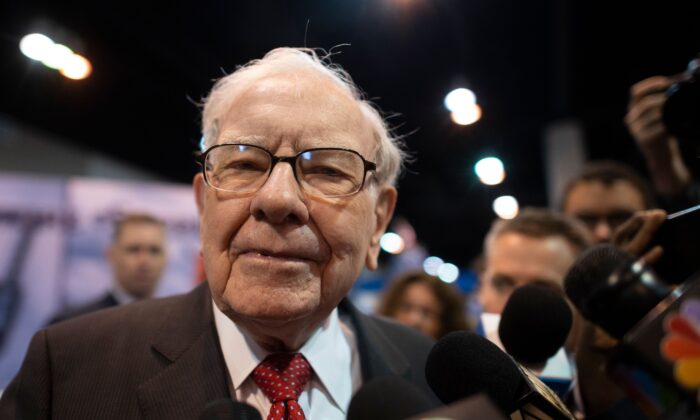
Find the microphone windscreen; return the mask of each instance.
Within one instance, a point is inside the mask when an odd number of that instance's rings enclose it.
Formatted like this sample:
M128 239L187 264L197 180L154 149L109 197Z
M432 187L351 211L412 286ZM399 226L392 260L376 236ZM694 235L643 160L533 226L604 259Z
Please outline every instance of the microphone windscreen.
M347 414L347 420L374 420L401 420L419 414L434 408L433 404L417 387L398 376L383 376L371 380L364 384L353 397L350 403Z
M572 323L572 315L570 307L563 297L563 293L552 288L537 284L529 284L518 288L512 293L503 310L500 321L498 331L502 343L506 351L521 364L528 365L543 364L563 346L570 331Z
M631 264L633 260L632 256L620 248L609 244L601 244L590 248L583 253L573 265L568 272L565 278L564 285L566 294L573 303L581 312L585 317L589 318L591 314L589 312L586 304L588 300L594 293L605 285L610 275L618 268L624 264Z
M206 407L198 419L202 420L263 420L257 409L248 404L241 402L228 399L221 399L210 402Z
M519 369L510 357L487 339L470 332L458 331L447 334L435 344L426 361L426 378L429 385L442 402L448 404L484 391L503 412L508 414L514 411L518 398L518 393L522 386L523 380Z

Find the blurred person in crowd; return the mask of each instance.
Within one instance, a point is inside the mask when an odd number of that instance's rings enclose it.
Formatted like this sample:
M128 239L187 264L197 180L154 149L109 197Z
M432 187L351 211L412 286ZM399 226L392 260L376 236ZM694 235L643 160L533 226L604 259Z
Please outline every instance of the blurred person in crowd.
M167 263L165 226L162 221L148 214L132 213L121 218L114 223L112 240L106 253L106 257L112 270L113 280L111 289L107 294L95 301L75 308L70 308L57 315L50 323L54 323L91 312L152 297L161 278L164 269Z
M450 332L466 330L468 326L465 316L464 297L450 285L422 271L414 271L403 274L393 281L384 295L378 309L379 314L395 319L401 323L417 329L425 334L437 339Z
M347 73L310 49L278 48L217 81L203 107L204 150L200 157L203 171L194 177L193 186L199 213L202 250L207 282L186 295L143 301L102 311L50 326L35 335L21 369L0 400L0 418L198 418L209 402L232 398L255 407L265 417L278 411L288 418L344 419L352 395L363 383L375 377L393 375L409 380L437 403L424 377L425 361L434 341L417 331L391 321L362 314L345 297L364 268L377 269L381 238L391 219L397 199L396 180L402 166L403 154L399 140L391 135L381 114L364 98ZM286 379L294 384L287 394L274 385Z
M484 240L484 267L480 279L480 287L478 291L478 299L485 313L501 313L511 293L516 287L531 283L541 283L562 290L564 276L579 254L591 244L590 234L581 223L574 219L546 209L525 208L515 218L508 220L496 220Z
M612 242L634 255L641 255L643 251L640 238L636 233L653 231L661 222L665 213L648 209L655 205L653 192L642 177L626 165L611 161L595 161L587 164L580 173L566 185L562 198L561 209L565 214L581 220L589 230L596 243ZM596 325L576 316L573 351L578 374L572 407L589 418L612 419L635 416L640 413L614 381L608 377L605 366L612 350L617 346L617 341Z
M593 243L592 235L579 220L548 209L532 208L525 208L515 218L507 220L495 220L484 241L484 263L480 278L480 286L477 297L484 311L479 328L488 339L500 345L497 323L510 296L516 288L528 284L539 284L555 290L564 296L563 283L567 272L581 253ZM581 316L575 315L570 333L564 347L570 355L576 351L582 323ZM576 408L574 403L570 403L571 408Z
M671 86L687 77L686 73L674 76L653 76L636 83L631 87L627 113L624 120L628 130L634 139L645 160L654 188L664 208L673 212L697 204L700 199L700 189L693 179L692 175L683 157L682 148L678 138L670 133L664 121L664 108L668 99L667 91ZM699 139L689 139L697 143ZM697 156L692 156L695 160L697 166Z
M654 207L653 194L644 179L626 165L612 161L595 161L586 164L581 172L570 181L565 188L561 205L563 213L581 220L591 232L596 243L611 242L615 229L631 218L636 212Z

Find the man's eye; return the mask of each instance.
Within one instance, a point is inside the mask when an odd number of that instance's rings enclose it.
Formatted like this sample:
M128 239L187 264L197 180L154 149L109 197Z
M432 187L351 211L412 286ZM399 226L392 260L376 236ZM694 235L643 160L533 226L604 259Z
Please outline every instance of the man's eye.
M341 171L340 171L335 168L327 166L318 166L310 168L306 172L310 174L322 175L332 177L340 177L346 175Z
M255 161L249 160L237 160L235 161L228 162L226 166L222 169L226 170L247 171L264 171L267 169L265 165Z

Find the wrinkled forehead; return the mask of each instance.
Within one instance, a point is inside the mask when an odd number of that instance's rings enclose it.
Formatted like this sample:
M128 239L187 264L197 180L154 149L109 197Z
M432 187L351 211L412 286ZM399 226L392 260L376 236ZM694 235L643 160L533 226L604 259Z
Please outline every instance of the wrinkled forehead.
M339 82L317 71L306 69L296 69L288 71L268 74L231 93L232 96L227 110L219 122L219 131L216 142L233 142L248 138L254 144L257 136L269 141L273 139L290 138L303 140L302 148L323 147L343 147L360 151L369 158L373 157L377 145L370 122L363 112L360 102Z

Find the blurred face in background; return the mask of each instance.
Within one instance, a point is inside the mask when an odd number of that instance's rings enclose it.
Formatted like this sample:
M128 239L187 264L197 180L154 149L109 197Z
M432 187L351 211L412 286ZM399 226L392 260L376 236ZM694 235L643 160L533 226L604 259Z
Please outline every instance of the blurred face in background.
M563 211L567 215L575 217L582 221L593 235L596 243L609 242L615 229L627 220L637 211L645 209L643 194L630 182L623 180L618 180L609 185L594 180L592 181L580 181L573 186L565 199Z
M144 223L138 222L123 225L119 234L110 247L107 254L108 260L112 267L115 279L126 292L138 299L145 298L152 296L166 264L165 245L165 235L164 228L160 225L152 223Z
M434 338L438 338L442 329L441 324L441 320L443 308L440 302L430 286L424 283L416 282L407 286L397 304L394 318L401 323L414 328Z
M546 283L562 287L564 278L569 268L576 259L576 253L567 240L560 236L553 236L542 238L530 237L522 234L511 232L506 232L497 236L487 243L485 267L481 280L481 286L478 293L478 299L485 312L500 314L513 290L520 286L531 283Z

